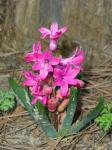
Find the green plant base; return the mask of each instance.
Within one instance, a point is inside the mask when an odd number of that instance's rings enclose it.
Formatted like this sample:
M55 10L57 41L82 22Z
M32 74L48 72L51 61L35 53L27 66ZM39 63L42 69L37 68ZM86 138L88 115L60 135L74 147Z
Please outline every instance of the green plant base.
M54 138L61 137L59 136L65 137L70 136L76 134L90 123L99 115L102 110L104 106L104 99L102 96L99 100L99 102L95 108L90 112L77 124L75 128L72 127L72 123L74 115L76 110L77 102L77 89L71 88L71 92L70 101L69 106L68 104L67 114L65 118L61 127L58 132L56 130L52 124L51 123L48 116L48 112L44 106L40 103L36 103L38 104L36 106L32 106L30 102L31 102L31 99L28 92L26 88L24 88L17 84L15 80L11 78L9 80L10 85L15 93L15 94L20 101L31 116L38 124L45 133L48 136Z

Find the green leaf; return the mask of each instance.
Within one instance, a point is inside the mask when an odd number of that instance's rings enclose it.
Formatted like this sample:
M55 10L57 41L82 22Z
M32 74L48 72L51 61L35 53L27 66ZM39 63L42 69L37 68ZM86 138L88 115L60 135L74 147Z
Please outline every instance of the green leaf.
M51 123L48 116L48 111L45 106L44 107L40 101L37 102L37 106L39 113L39 118L41 122L43 131L46 132L48 132L46 133L50 135L49 136L54 138L57 137L57 132L54 127Z
M55 138L57 135L57 133L55 129L51 124L48 118L47 113L44 107L43 106L43 111L41 108L41 111L37 109L39 108L35 106L32 106L30 102L32 100L29 97L29 95L26 89L17 84L15 80L11 78L9 79L9 83L12 88L14 92L18 98L22 103L26 109L32 117L40 126L45 133L49 136Z
M70 131L69 129L69 132L65 135L67 136L71 135L76 134L90 123L91 123L91 121L95 119L100 113L102 110L104 106L104 98L102 97L100 97L99 102L95 108L86 115L88 116L86 116L77 124L75 128L73 126Z
M9 111L14 108L16 104L15 100L15 96L13 91L11 90L6 91L8 90L1 90L0 88L0 111Z
M67 109L66 116L64 120L60 130L64 130L68 128L70 128L71 125L73 121L74 115L76 110L77 102L77 89L76 89L72 87L70 93L70 101Z
M0 101L0 110L3 111L8 111L14 108L15 104L15 103L14 99L2 99L4 100Z
M84 75L82 72L78 74L77 78L81 80L83 79Z
M22 103L27 110L33 118L34 113L33 108L34 107L30 104L30 100L28 96L27 90L19 85L18 85L14 79L10 78L9 81L9 83L11 87L18 99L18 101L19 99L21 103L22 101Z
M105 104L105 105L100 115L101 116L98 116L95 120L95 121L100 127L103 131L108 132L112 127L112 103L108 103L110 104Z

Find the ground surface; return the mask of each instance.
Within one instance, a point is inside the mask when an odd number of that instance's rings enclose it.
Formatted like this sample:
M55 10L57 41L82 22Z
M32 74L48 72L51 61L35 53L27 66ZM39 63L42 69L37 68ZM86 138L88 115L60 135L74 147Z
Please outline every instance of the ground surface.
M23 108L22 106L18 105L18 106L13 112L9 114L5 114L0 116L0 150L69 150L74 150L72 149L79 150L112 150L112 138L111 134L105 135L104 134L95 123L90 124L89 126L78 134L68 138L64 139L59 138L54 140L47 137L44 134L40 129L36 123L32 120L28 114ZM98 66L93 68L90 68L84 71L84 79L86 82L86 84L82 91L80 99L82 104L81 109L81 116L82 116L95 106L98 101L98 97L102 95L104 95L106 102L110 102L112 99L112 63L111 58L110 58Z

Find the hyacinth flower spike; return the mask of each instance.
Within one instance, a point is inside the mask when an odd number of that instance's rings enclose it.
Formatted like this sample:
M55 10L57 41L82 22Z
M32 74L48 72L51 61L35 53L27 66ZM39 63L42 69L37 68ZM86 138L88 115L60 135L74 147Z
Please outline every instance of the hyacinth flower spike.
M60 29L58 29L58 23L57 22L53 22L51 25L50 30L46 28L42 27L37 31L41 32L42 36L42 40L43 39L47 37L50 39L50 43L49 46L50 50L54 51L55 49L56 51L57 45L57 41L61 36L62 34L68 30L69 29L65 26Z

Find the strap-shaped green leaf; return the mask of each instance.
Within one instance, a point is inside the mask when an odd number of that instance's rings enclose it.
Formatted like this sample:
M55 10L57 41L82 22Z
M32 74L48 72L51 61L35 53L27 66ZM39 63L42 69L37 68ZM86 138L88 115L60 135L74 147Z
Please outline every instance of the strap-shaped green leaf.
M26 109L32 117L40 126L45 133L49 136L55 138L57 135L57 133L55 129L51 123L50 122L48 118L46 109L43 107L42 109L38 109L35 105L35 107L30 104L30 100L31 101L28 95L28 93L26 89L17 84L15 80L11 78L9 79L9 83L13 90L15 94L22 103Z
M60 130L63 129L61 130L65 129L70 128L71 125L73 121L74 115L76 110L77 102L77 89L76 89L72 87L70 93L70 101L67 109L66 116L64 120Z
M9 78L9 83L14 92L18 99L19 101L20 99L20 101L30 114L33 118L34 113L33 108L34 107L30 104L30 100L26 89L17 84L15 80L11 78Z
M86 115L88 116L86 116L77 124L75 128L71 128L71 130L69 130L67 134L65 136L76 134L90 123L91 123L91 121L95 119L100 113L104 107L104 98L102 97L100 97L99 102L95 108Z
M49 136L54 138L57 137L57 132L53 125L51 123L48 116L48 109L47 111L46 107L43 106L40 101L38 101L37 106L37 108L39 112L39 119L42 125L42 128L45 133L47 132L48 133L47 136L49 133Z

